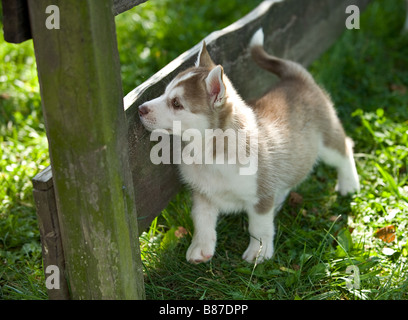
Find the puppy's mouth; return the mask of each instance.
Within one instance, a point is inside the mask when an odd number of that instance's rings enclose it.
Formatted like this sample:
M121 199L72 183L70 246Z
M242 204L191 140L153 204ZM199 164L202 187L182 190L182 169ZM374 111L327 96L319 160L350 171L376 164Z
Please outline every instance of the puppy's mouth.
M141 121L141 122L143 126L147 131L151 132L157 130L161 130L157 128L152 124L143 120L142 118Z
M154 131L160 133L173 134L173 128L162 128L155 126L155 123L143 117L139 117L142 124L145 129L150 132Z

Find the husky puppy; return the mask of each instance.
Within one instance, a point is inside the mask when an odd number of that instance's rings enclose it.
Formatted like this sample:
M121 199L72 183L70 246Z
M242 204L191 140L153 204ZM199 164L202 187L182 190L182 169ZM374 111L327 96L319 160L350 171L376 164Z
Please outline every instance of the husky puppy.
M277 75L281 80L263 96L249 105L243 101L220 66L213 62L203 42L196 65L177 75L166 88L164 94L139 106L139 113L142 124L150 131L166 129L172 135L180 135L192 128L203 134L203 138L194 141L199 151L203 146L214 145L217 133L212 140L204 138L204 133L209 129L219 129L218 134L230 130L247 133L245 138L239 139L251 161L256 161L258 169L249 174L244 174L239 170L246 166L238 162L228 163L227 159L231 152L235 154L243 148L228 150L228 146L205 149L198 155L226 161L181 163L179 167L182 179L192 188L193 205L191 213L195 229L192 241L186 255L188 261L194 263L206 262L213 257L216 245L216 226L218 214L246 211L248 215L250 239L248 247L242 256L246 261L259 263L272 257L274 252L274 217L290 191L307 177L318 160L335 167L338 172L337 189L342 196L359 190L359 181L353 157L353 141L346 136L329 97L315 82L310 74L299 64L272 56L265 52L263 46L264 36L261 28L252 37L249 47L252 57L259 66ZM174 121L180 122L180 132L174 132Z

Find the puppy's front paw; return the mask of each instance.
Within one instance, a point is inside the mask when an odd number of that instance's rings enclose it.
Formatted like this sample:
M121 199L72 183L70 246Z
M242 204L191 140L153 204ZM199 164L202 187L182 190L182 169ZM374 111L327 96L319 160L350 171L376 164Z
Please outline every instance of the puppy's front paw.
M265 242L261 242L257 240L251 238L250 243L248 247L244 253L242 257L245 260L250 263L255 263L255 260L257 263L261 263L265 260L272 258L274 252L273 248L273 244L272 241Z
M214 255L215 247L215 241L211 240L205 241L195 241L193 240L190 246L187 251L186 256L186 258L188 262L196 264L209 261L213 256Z
M342 179L344 180L338 182L335 188L335 191L339 192L342 196L346 196L350 194L353 194L360 191L360 187L359 183L357 179Z

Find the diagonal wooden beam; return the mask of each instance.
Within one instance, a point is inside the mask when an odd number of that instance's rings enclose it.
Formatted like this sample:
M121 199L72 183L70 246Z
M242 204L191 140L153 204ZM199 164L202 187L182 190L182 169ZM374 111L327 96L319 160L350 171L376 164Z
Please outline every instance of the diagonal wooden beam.
M147 1L148 0L113 0L113 12L116 16L117 15L133 8L134 7Z

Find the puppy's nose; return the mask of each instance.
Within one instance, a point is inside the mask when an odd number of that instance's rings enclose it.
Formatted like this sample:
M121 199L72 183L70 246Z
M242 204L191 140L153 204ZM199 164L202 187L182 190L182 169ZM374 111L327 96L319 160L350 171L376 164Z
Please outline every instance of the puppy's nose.
M139 114L140 116L144 116L148 114L150 110L149 109L147 106L143 105L139 106Z

